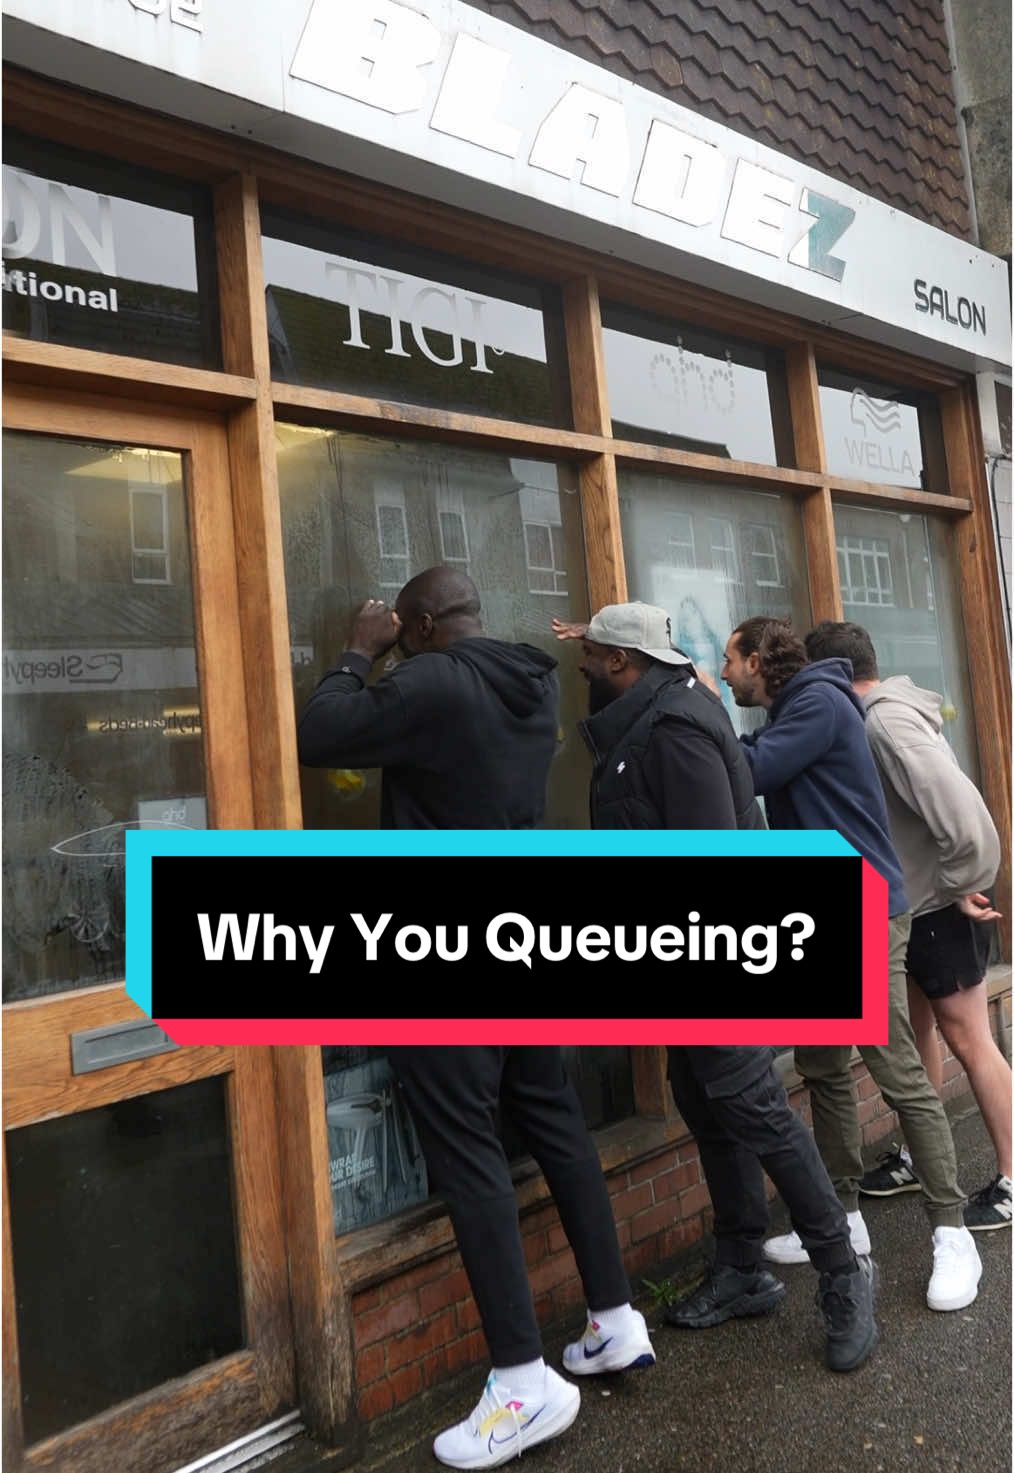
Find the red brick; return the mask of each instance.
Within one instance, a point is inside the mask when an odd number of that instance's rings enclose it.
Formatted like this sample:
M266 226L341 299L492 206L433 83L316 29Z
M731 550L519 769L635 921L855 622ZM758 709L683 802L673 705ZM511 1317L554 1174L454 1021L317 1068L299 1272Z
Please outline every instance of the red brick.
M447 1348L448 1373L453 1374L468 1366L484 1360L488 1355L485 1339L481 1331L474 1331L456 1341Z
M680 1195L679 1202L679 1209L682 1217L691 1217L705 1208L710 1206L710 1198L706 1184L701 1182Z
M549 1254L553 1254L561 1250L569 1247L569 1242L562 1226L556 1226L550 1230L547 1236L547 1245Z
M451 1269L454 1258L450 1253L445 1253L400 1275L389 1283L389 1297L414 1290L425 1284L430 1284L446 1275Z
M359 1414L362 1420L368 1421L390 1410L394 1403L394 1395L389 1381L385 1379L360 1392L358 1399L358 1406Z
M699 1160L678 1166L656 1178L652 1184L655 1203L664 1201L698 1183L701 1179L701 1174Z
M630 1221L628 1219L616 1224L618 1242L622 1250L630 1243Z
M673 1223L675 1214L675 1203L663 1202L635 1216L631 1221L631 1243L638 1243L663 1231Z
M448 1350L442 1347L419 1363L421 1368L424 1385L428 1388L447 1378L450 1373Z
M534 1301L534 1306L537 1319L541 1323L552 1317L554 1309L553 1296L551 1293L547 1292L536 1297Z
M433 1314L447 1306L465 1298L470 1294L468 1278L462 1267L451 1273L444 1275L433 1283L422 1286L419 1291L420 1312L424 1317Z
M456 1321L456 1326L459 1332L463 1334L474 1330L482 1324L474 1299L470 1297L457 1305L455 1309Z
M383 1342L370 1346L358 1354L356 1358L356 1374L359 1385L363 1387L380 1378L385 1373L387 1344Z
M626 1170L613 1173L607 1177L607 1188L610 1196L613 1197L622 1192L626 1191L629 1186L629 1174Z
M409 1363L420 1359L428 1353L448 1343L458 1335L455 1310L449 1308L439 1315L416 1325L390 1340L388 1344L388 1370L392 1372Z
M391 1299L376 1310L369 1311L355 1319L354 1324L357 1347L362 1348L398 1333L419 1319L418 1294L410 1293Z
M870 1098L879 1092L877 1084L874 1080L867 1072L859 1077L857 1085L858 1098L862 1100Z
M419 1393L423 1386L423 1377L421 1367L417 1364L413 1364L402 1369L390 1377L390 1382L395 1404L400 1405Z
M630 1217L652 1205L652 1197L650 1184L644 1182L638 1186L616 1195L613 1200L613 1210L615 1218L619 1220Z
M632 1167L629 1172L630 1185L635 1186L643 1181L650 1180L664 1171L672 1164L670 1155L661 1156L657 1155Z
M570 1253L561 1253L546 1259L529 1274L532 1291L535 1296L551 1290L576 1274L574 1259Z
M380 1305L383 1299L383 1286L378 1286L354 1295L352 1301L352 1311L354 1316L376 1308Z
M544 1229L525 1235L523 1242L523 1246L525 1261L527 1265L531 1266L544 1260L547 1255L547 1233Z
M876 1100L871 1098L861 1101L858 1106L858 1117L860 1125L865 1125L874 1119L877 1113L876 1106Z
M681 1164L692 1161L699 1161L699 1147L695 1141L691 1141L686 1144L680 1146L677 1151L677 1161Z

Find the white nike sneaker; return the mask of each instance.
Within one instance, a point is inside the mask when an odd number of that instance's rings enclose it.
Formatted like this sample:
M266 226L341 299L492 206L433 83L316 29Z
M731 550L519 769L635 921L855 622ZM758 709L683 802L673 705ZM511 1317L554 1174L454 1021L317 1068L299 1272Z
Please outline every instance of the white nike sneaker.
M646 1367L655 1365L655 1356L643 1315L635 1310L631 1310L627 1333L607 1335L590 1315L583 1338L564 1347L563 1362L565 1370L575 1375L590 1375Z
M774 1237L766 1241L763 1246L764 1255L768 1260L781 1264L801 1264L809 1262L809 1255L803 1247L799 1236L795 1231L788 1234ZM868 1256L871 1251L871 1243L867 1227L860 1211L847 1213L847 1219L850 1233L851 1247L857 1256Z
M537 1399L516 1397L491 1371L480 1401L466 1420L440 1434L434 1441L433 1452L441 1463L456 1469L490 1469L521 1455L526 1450L565 1431L574 1422L580 1407L580 1391L547 1366L543 1390Z
M933 1268L927 1291L927 1304L934 1311L951 1311L961 1309L972 1303L977 1296L982 1264L974 1241L968 1229L939 1226L933 1232Z

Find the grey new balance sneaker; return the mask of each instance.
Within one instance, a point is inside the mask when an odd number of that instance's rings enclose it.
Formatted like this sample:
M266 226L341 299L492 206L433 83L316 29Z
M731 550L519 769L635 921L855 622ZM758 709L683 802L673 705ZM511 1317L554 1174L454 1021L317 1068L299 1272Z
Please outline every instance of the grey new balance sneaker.
M841 1273L821 1273L815 1301L824 1319L826 1334L826 1365L833 1371L848 1372L858 1368L869 1356L878 1341L879 1333L874 1316L874 1309L878 1272L871 1259L865 1255L857 1257L855 1270Z
M964 1225L971 1231L987 1231L1012 1227L1012 1179L998 1174L988 1185L971 1197L964 1211Z
M892 1144L892 1149L879 1156L877 1166L868 1171L860 1181L858 1191L864 1196L885 1197L901 1193L920 1190L920 1183L912 1165L907 1149Z

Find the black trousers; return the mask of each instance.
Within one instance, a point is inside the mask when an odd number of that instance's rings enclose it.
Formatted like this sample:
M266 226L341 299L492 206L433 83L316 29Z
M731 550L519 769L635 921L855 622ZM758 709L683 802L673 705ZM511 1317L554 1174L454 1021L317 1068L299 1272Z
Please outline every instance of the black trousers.
M774 1073L771 1049L736 1047L673 1047L669 1047L669 1075L677 1107L696 1139L715 1214L716 1262L745 1269L759 1265L770 1221L763 1172L773 1181L789 1210L793 1225L817 1270L832 1272L854 1264L846 1217L810 1132L791 1107L785 1090Z
M558 1047L408 1046L389 1050L390 1063L410 1106L433 1188L445 1197L494 1366L521 1364L543 1355L523 1250L517 1204L508 1162L494 1125L498 1107L509 1118L544 1174L575 1257L589 1308L604 1311L631 1299L610 1202L599 1159L574 1088L568 1080Z

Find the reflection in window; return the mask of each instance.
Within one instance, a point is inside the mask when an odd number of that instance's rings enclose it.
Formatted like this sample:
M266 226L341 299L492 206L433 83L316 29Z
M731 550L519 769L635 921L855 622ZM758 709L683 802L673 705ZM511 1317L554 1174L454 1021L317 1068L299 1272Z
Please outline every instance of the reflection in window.
M561 650L551 631L551 618L587 618L582 534L575 476L569 469L548 463L421 442L393 441L291 425L276 426L288 605L296 703L300 711L321 675L345 648L351 614L372 594L392 600L407 580L431 566L449 560L466 569L480 591L485 631L492 637L535 644L558 658ZM567 750L567 760L552 764L546 824L557 828L586 825L588 761L575 725L587 712L586 690L574 659L561 660L560 752ZM301 774L305 826L373 828L378 823L379 772L305 769Z
M4 674L3 778L4 782L3 954L7 1000L122 978L124 965L124 833L140 826L204 827L206 819L188 532L181 457L174 453L8 432L4 435L5 513L3 530Z
M819 394L828 467L831 472L854 479L946 491L942 438L937 405L933 397L822 366L818 370Z
M613 434L617 437L679 447L704 454L768 464L792 464L792 450L782 353L612 304L602 304L603 336Z
M763 614L790 618L801 633L809 628L809 601L799 504L786 495L693 483L625 469L620 474L620 507L629 596L665 608L671 617L673 641L691 657L699 670L719 679L725 643L731 630L747 617ZM722 687L722 699L738 732L762 725L763 714L736 707L728 687Z
M220 365L211 201L208 192L198 186L5 130L3 185L4 331L22 337L209 368Z
M837 541L837 552L843 602L847 605L869 605L892 606L894 602L889 544L886 540L877 538L859 538L844 536ZM932 608L932 596L930 592L927 607Z
M959 596L956 585L949 526L938 520L907 512L895 513L836 502L834 514L845 618L866 627L874 643L881 675L908 675L917 685L942 695L943 728L964 771L975 779L977 763Z
M540 284L474 267L465 262L276 211L262 211L268 325L273 377L285 381L544 424L570 425L570 413L564 355L554 346L560 340L558 292Z

